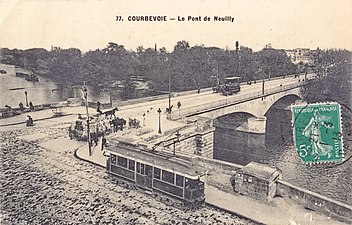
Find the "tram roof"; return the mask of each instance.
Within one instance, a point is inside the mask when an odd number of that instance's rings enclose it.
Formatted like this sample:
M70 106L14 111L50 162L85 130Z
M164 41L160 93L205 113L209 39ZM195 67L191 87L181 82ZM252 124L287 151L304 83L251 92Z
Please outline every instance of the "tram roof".
M192 159L184 156L182 158L178 155L174 155L169 152L153 151L149 149L144 146L137 143L119 139L115 137L111 137L113 138L109 139L110 145L106 148L111 152L120 155L133 160L160 168L167 171L176 173L182 175L191 179L196 179L200 176L204 175L207 169L194 163L192 163Z
M228 80L240 79L241 77L234 76L232 77L227 77L223 79Z

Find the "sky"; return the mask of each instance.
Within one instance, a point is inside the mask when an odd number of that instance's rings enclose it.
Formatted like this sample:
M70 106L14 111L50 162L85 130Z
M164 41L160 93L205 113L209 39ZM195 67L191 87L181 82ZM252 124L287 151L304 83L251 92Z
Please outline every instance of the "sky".
M17 0L0 0L0 47L24 49L39 47L49 49L53 46L64 48L78 48L85 51L105 48L108 42L115 42L129 50L135 50L139 46L146 48L153 47L156 43L158 48L165 47L170 52L178 41L185 40L189 42L191 46L198 45L234 49L234 41L239 41L240 45L252 48L255 52L261 49L269 42L273 48L282 49L307 48L313 49L341 48L352 50L352 0L187 0L117 0L113 1L103 0L98 1L80 0ZM167 16L167 22L136 22L128 21L128 16L138 16L140 15L153 16L158 15ZM209 16L212 21L187 21L187 16L202 17ZM213 21L214 16L230 16L234 18L234 22L224 21ZM185 17L186 21L177 21L178 16ZM116 21L116 16L121 16L124 21ZM170 17L177 20L170 21Z

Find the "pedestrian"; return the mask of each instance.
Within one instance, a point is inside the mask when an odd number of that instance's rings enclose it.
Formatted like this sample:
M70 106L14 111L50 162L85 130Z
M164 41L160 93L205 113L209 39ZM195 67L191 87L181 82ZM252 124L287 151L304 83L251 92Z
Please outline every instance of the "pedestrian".
M19 106L20 110L23 111L24 109L23 103L21 102L20 101Z
M107 141L104 134L103 133L102 140L101 151L105 150L104 149L104 145L105 147L107 145Z
M33 120L31 116L27 115L26 122L26 126L33 126L34 125Z
M147 114L143 113L143 126L145 126L146 115Z
M98 100L97 102L97 112L100 114L102 114L102 111L100 110L101 104Z
M71 141L74 137L74 130L75 132L73 124L69 127L69 131L68 131L70 139Z
M178 110L181 106L181 102L179 100L177 104Z
M26 121L26 126L30 126L29 114L28 116L27 114Z
M95 146L97 146L99 141L99 138L97 133L95 131L94 133L94 138Z
M30 100L29 104L30 110L33 111L34 111L34 106L32 102Z

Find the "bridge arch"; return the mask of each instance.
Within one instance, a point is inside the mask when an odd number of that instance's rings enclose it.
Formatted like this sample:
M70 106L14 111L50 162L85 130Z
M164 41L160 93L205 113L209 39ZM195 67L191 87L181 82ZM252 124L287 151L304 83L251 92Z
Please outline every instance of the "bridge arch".
M287 109L294 103L298 100L302 100L302 98L300 95L294 94L290 94L283 96L278 99L276 99L274 103L268 106L267 108L263 108L263 110L261 114L264 116L273 108L283 109Z
M266 114L271 108L284 103L291 104L302 97L301 95L300 88L296 88L281 92L280 92L262 97L255 98L250 100L228 105L214 109L212 109L206 112L198 114L199 115L213 119L216 125L223 116L236 114L240 113L243 115L247 115L246 120L246 124L242 123L242 125L238 127L242 130L247 130L247 132L256 133L265 133L266 127Z
M240 131L258 133L254 131L257 129L254 126L260 125L259 126L263 125L263 123L258 124L258 123L254 122L259 118L250 113L246 112L234 112L229 114L228 114L218 117L213 120L213 123L214 127L219 128L223 128L227 129ZM264 118L265 121L265 117L260 118L261 122Z

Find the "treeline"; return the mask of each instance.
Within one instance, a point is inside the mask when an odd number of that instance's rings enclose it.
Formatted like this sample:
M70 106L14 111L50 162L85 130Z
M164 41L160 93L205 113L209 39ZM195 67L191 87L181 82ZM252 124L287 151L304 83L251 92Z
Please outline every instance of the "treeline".
M150 82L150 88L159 91L167 91L170 78L172 91L178 91L196 89L213 86L217 77L222 78L230 76L241 76L243 81L296 73L299 68L291 62L283 50L267 48L255 53L249 48L236 45L236 50L226 50L214 47L195 46L191 47L187 41L178 41L172 52L167 52L165 48L144 48L140 46L134 51L128 51L121 45L110 42L105 48L83 53L78 49L73 48L65 49L54 47L49 51L39 48L24 50L1 48L1 63L10 64L30 69L40 75L49 77L57 82L69 85L82 85L84 81L91 85L105 85L120 81L133 90L133 85L130 81L130 77L141 77Z
M323 102L337 102L341 105L342 117L342 133L344 142L344 146L347 157L351 157L352 149L351 143L352 137L352 120L351 122L352 113L352 55L351 51L343 50L327 50L323 51L319 50L316 60L318 78L317 80L302 88L304 98L308 103Z

